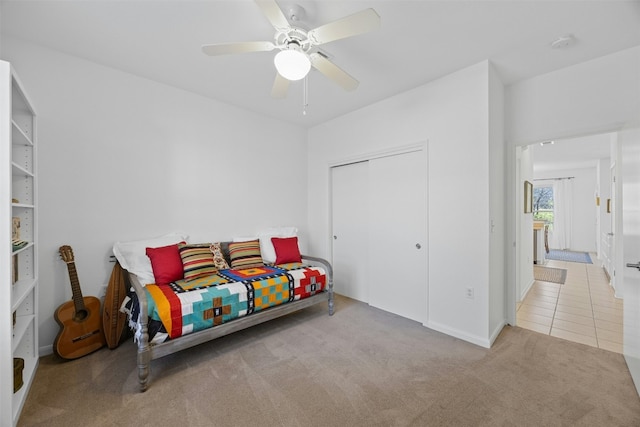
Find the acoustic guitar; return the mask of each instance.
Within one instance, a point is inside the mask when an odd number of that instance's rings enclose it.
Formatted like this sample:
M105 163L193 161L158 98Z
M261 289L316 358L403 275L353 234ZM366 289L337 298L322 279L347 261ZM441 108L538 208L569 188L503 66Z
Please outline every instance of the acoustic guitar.
M59 248L60 254L68 269L73 296L71 301L64 302L56 311L54 317L61 329L55 339L54 344L54 352L64 359L74 359L84 356L101 348L105 345L105 339L102 327L100 308L101 304L99 299L95 297L83 297L80 286L74 260L73 252L70 246L64 245Z
M125 298L127 289L131 286L128 283L128 274L120 265L116 260L108 285L103 307L102 322L106 343L109 349L117 348L123 338L127 322L126 314L119 310L121 305Z

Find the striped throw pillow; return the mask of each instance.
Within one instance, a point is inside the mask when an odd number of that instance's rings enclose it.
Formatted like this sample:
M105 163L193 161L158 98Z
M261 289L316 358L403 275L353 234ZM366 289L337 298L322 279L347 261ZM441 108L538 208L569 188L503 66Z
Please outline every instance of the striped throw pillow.
M241 269L257 267L262 267L264 264L261 256L259 240L250 240L252 241L234 242L229 243L229 251L232 269Z
M182 261L184 273L184 279L188 281L201 277L217 273L217 269L214 262L214 258L210 248L210 243L204 244L197 244L179 245L179 250Z

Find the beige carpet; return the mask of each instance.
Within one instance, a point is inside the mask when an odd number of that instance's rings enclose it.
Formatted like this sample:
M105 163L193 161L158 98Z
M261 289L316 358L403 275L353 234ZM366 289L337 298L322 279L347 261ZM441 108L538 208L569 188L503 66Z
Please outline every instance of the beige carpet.
M490 351L433 331L414 322L338 296L335 316L328 317L323 304L306 310L153 362L150 387L146 393L138 393L135 347L129 342L114 350L104 349L76 361L64 362L52 356L43 357L20 421L20 426L167 426L171 425L210 426L446 426L640 426L640 401L621 355L517 328L506 327Z
M538 281L553 282L553 283L564 284L566 280L567 274L567 270L563 269L547 267L539 266L535 265L534 268L534 279Z

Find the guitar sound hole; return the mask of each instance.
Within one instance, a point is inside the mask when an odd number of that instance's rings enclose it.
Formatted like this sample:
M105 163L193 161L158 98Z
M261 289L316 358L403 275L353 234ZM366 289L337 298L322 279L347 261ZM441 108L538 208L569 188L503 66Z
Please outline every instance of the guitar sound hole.
M73 319L77 321L81 321L85 320L88 316L88 311L86 310L80 310L75 313L75 318Z

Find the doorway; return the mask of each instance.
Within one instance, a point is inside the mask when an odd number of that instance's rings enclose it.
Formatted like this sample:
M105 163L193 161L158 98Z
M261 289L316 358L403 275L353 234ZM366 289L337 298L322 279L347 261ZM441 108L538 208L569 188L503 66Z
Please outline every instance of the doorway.
M535 184L553 186L558 182L571 183L573 196L568 200L563 200L574 216L565 218L569 238L552 239L556 242L565 242L562 248L591 253L593 264L546 260L543 267L565 270L566 278L564 284L552 283L536 280L531 272L533 266L529 259L533 236L530 230L533 223L533 213L528 216L518 209L516 213L516 268L515 313L514 320L519 326L557 337L622 353L622 300L615 298L612 288L602 266L602 242L609 231L610 220L606 200L611 198L610 169L612 163L611 148L617 133L607 133L553 141L545 141L525 147L516 147L516 164L517 182L529 180Z

